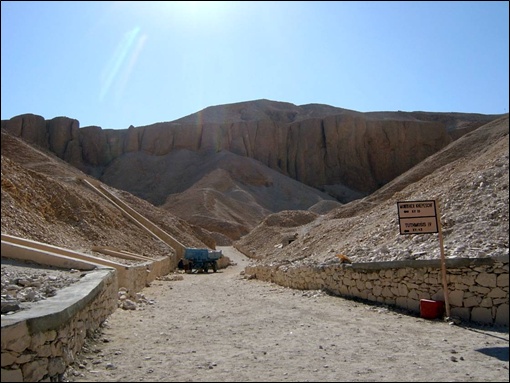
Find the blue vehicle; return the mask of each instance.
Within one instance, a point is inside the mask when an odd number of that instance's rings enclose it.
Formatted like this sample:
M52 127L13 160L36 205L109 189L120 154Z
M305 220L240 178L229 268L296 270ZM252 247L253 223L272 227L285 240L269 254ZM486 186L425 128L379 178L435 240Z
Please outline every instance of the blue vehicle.
M218 261L223 255L221 250L211 250L203 248L185 248L184 258L179 261L178 268L183 269L190 273L194 270L201 270L206 273L211 269L215 272L217 272L218 266Z

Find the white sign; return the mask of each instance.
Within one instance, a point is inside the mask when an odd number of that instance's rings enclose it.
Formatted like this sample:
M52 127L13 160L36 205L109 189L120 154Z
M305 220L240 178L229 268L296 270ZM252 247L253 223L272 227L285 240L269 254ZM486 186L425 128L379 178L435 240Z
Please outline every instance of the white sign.
M417 234L438 233L438 226L436 210L436 205L434 200L427 201L413 201L397 202L399 219L400 234Z
M421 217L425 217L436 216L436 210L435 201L417 201L401 202L397 202L399 218Z

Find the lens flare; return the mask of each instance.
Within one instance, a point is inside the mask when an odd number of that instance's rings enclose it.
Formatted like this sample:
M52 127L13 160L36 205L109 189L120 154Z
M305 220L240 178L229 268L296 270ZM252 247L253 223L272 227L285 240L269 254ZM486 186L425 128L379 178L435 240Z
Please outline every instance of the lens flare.
M140 53L147 37L146 35L140 35L141 29L140 27L136 27L126 33L103 72L101 80L101 88L99 98L102 102L114 84L117 85L116 99L120 98L123 89L129 78L129 75L135 64L136 60ZM117 80L120 76L121 80Z

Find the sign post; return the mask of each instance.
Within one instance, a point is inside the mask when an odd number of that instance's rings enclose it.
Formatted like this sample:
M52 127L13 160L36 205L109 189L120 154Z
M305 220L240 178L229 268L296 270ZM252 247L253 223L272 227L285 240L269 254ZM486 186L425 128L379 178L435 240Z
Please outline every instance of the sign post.
M397 202L400 232L401 235L412 234L419 234L438 233L440 245L441 260L442 276L442 280L444 293L446 316L450 318L450 311L446 273L446 267L442 232L440 220L439 207L436 200L428 200L424 201L413 201Z

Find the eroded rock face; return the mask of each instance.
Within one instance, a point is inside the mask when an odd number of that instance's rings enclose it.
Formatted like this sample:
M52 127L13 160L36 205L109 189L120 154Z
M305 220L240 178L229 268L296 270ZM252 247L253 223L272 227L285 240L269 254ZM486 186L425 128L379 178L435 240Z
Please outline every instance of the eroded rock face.
M48 134L46 124L46 120L42 116L31 114L22 114L24 115L16 116L9 120L2 120L2 129L6 130L15 136L21 137L30 144L34 144L41 147L49 149Z
M82 170L99 178L112 161L128 153L141 152L155 156L163 156L177 149L218 152L224 150L258 160L266 166L305 184L328 192L343 201L344 196L335 196L335 185L349 188L361 195L369 194L458 138L459 131L466 133L496 118L492 116L458 114L385 112L361 113L333 108L336 115L318 117L319 112L312 114L313 106L295 107L287 113L280 107L276 112L270 109L264 114L252 111L246 106L236 112L240 117L233 122L218 123L219 117L213 122L188 123L192 118L180 119L184 122L167 122L123 130L104 130L97 126L80 128L77 120L61 117L46 121L42 116L24 115L2 121L2 127L15 135L52 151L58 156ZM249 119L250 115L265 117L261 120ZM268 118L276 113L278 118L272 120Z
M59 157L66 160L73 157L72 149L68 153L68 147L73 148L77 142L79 144L79 122L74 119L70 119L66 117L56 117L46 122L46 127L48 134L48 139L49 149Z

